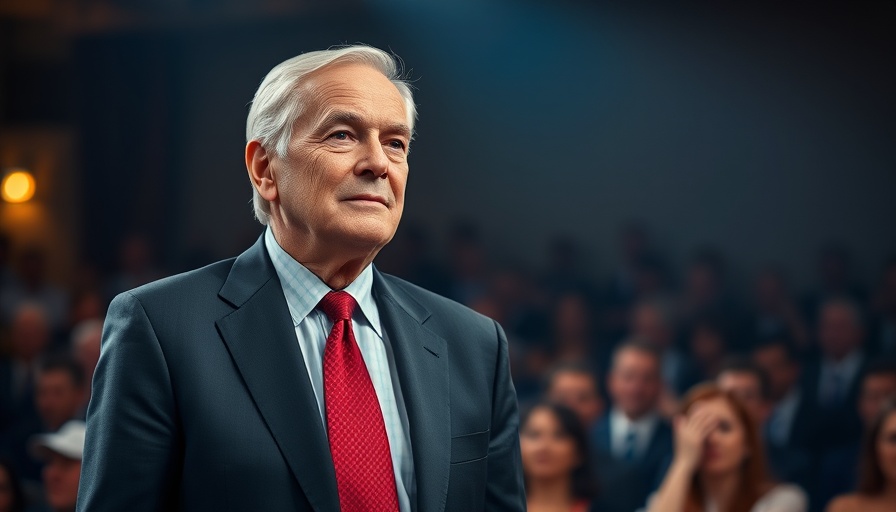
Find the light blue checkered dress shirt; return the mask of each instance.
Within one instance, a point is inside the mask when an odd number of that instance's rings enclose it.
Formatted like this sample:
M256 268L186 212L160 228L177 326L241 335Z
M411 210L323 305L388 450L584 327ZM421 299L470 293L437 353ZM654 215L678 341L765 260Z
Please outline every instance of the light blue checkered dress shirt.
M345 289L360 305L353 315L352 328L375 389L383 416L391 453L399 503L401 512L412 512L410 504L416 491L408 422L391 347L384 335L377 306L372 295L373 269L371 264ZM269 228L265 231L265 244L279 278L294 325L296 335L317 402L321 419L326 432L326 418L324 396L322 361L327 338L332 328L332 321L316 307L325 294L332 291L330 287L284 251Z

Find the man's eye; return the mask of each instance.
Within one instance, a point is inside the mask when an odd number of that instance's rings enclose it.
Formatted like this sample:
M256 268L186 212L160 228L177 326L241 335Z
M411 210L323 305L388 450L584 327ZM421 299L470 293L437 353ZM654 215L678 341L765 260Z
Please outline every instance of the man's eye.
M388 142L389 146L395 149L402 150L402 152L405 148L405 144L402 141L398 140L392 140Z
M349 136L347 132L343 131L339 131L334 133L330 135L330 138L338 140L348 140Z

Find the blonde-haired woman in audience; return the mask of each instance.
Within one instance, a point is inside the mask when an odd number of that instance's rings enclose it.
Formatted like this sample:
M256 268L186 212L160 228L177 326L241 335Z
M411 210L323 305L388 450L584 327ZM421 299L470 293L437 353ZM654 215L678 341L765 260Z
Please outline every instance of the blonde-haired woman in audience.
M881 411L866 434L862 449L862 457L857 492L839 497L832 501L827 508L827 512L896 512L896 403L890 401Z
M805 512L807 505L805 493L796 486L773 484L767 476L763 447L758 429L745 408L735 397L711 384L703 384L692 389L683 399L679 413L675 418L675 451L672 463L659 489L648 501L647 512Z

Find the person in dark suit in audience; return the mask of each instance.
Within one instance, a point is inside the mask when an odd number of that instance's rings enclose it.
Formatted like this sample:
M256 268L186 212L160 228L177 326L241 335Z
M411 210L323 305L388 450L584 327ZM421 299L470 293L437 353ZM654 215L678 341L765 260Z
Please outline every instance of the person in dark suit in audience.
M50 326L45 309L39 304L34 302L23 302L14 307L10 328L9 342L11 349L9 357L0 358L0 433L14 424L26 420L37 419L37 412L33 400L35 383L40 357L47 349L51 341Z
M81 368L68 354L51 354L42 358L37 370L34 394L34 400L38 413L36 417L24 416L18 419L8 431L6 442L0 444L0 448L17 464L17 469L22 478L29 481L37 481L40 477L41 465L27 452L27 439L37 434L56 431L69 420L81 419L80 414L85 392L84 376Z
M833 497L853 490L857 481L861 452L861 438L851 439L848 444L824 453L819 465L818 501L820 505L827 503ZM880 412L888 402L896 400L896 363L892 360L880 360L869 363L861 380L860 392L857 404L857 410L862 421L864 432L870 431Z
M759 342L753 351L752 358L757 367L764 372L768 380L768 390L770 402L769 412L762 431L765 439L769 468L773 476L780 481L796 483L808 492L813 488L811 459L806 444L810 431L815 427L811 404L806 399L800 388L801 367L793 344L782 338L770 338Z
M850 298L840 297L825 301L819 312L817 331L820 356L809 364L804 375L805 398L811 402L817 416L825 418L810 433L809 446L814 450L825 450L847 444L861 435L862 427L855 405L859 393L860 381L867 358L864 345L866 333L861 309L857 303Z
M149 284L117 296L109 308L87 416L87 433L77 510L84 512L217 511L226 510L375 512L525 510L525 499L520 461L517 403L510 375L506 336L496 321L400 279L377 272L371 261L394 235L403 211L415 110L411 92L392 54L367 46L357 45L301 54L276 66L259 85L247 119L246 164L252 186L256 218L267 227L255 244L238 257Z
M896 402L890 401L884 405L872 423L863 440L861 451L861 464L856 492L838 497L827 506L826 512L890 512L896 509Z
M633 307L631 314L631 338L639 340L654 347L661 358L661 374L665 387L664 391L670 398L675 399L700 380L699 372L689 357L677 347L678 327L673 306L670 302L659 297L655 297L641 301Z
M610 411L593 427L592 438L597 454L596 464L600 488L609 490L601 494L606 510L633 510L643 505L647 497L661 479L671 456L673 443L671 428L658 414L658 404L662 388L661 355L653 346L637 341L627 341L619 346L614 353L607 380L607 387L611 402Z

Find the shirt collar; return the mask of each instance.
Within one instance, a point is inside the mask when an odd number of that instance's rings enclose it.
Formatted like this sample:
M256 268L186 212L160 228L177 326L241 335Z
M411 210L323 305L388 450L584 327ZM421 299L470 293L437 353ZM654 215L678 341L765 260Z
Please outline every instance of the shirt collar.
M635 421L630 420L620 409L612 408L610 419L612 423L611 428L620 432L626 432L630 430L634 430L641 434L651 434L658 419L656 413L651 412L647 414Z
M840 361L836 362L830 359L825 359L824 364L827 371L831 371L852 376L859 368L862 361L862 354L861 350L854 350L847 356Z
M265 245L279 279L295 326L299 325L316 307L325 294L333 290L308 269L294 259L279 245L270 228L266 228L264 239ZM355 280L344 289L355 299L363 316L381 339L382 337L381 325L378 309L372 295L373 265L368 265Z

